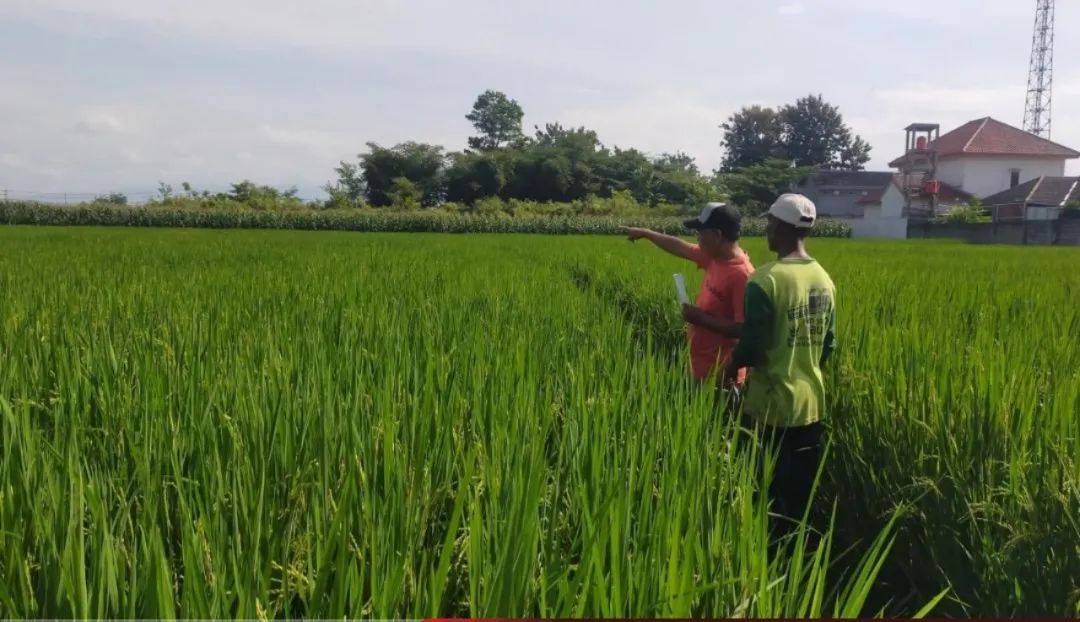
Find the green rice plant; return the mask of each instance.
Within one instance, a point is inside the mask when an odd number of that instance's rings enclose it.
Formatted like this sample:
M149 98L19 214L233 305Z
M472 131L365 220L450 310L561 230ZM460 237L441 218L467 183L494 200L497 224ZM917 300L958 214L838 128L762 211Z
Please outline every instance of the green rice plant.
M0 234L0 461L0 615L7 617L417 617L435 615L532 616L839 616L941 613L1072 613L1076 608L1078 471L1076 345L1056 336L1080 328L1076 311L1065 304L1080 286L1072 274L1052 282L1029 277L1072 256L1060 249L1002 249L935 243L911 246L816 240L813 247L840 287L840 352L830 372L830 447L812 520L791 546L770 557L760 480L770 461L739 435L712 395L689 384L670 274L687 266L611 237L561 236L4 227ZM768 260L761 241L749 241L755 263Z

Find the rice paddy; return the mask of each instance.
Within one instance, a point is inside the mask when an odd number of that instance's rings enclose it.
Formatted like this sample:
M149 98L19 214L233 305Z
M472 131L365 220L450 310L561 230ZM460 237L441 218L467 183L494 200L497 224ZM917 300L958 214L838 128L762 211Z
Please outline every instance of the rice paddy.
M697 271L653 248L606 236L479 235L5 227L0 233L0 617L221 618L225 617L632 616L1080 615L1080 250L978 247L939 242L880 243L812 239L811 250L838 284L839 350L828 371L829 450L806 537L770 556L757 457L710 394L692 387L671 274L682 270L696 286ZM746 242L755 265L770 260L761 239Z

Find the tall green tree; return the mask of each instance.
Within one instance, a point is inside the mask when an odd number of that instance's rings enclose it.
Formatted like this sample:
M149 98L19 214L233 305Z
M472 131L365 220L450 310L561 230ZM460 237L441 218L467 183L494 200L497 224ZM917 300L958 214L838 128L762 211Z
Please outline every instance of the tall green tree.
M720 198L718 190L712 182L701 175L695 161L691 156L681 153L663 154L653 162L654 168L652 179L652 198L654 203L662 202L677 205L698 205Z
M695 175L700 175L695 159L690 155L680 152L674 153L664 153L655 159L655 163L658 168L671 171L680 171Z
M330 203L335 206L356 206L365 198L366 188L363 172L358 164L342 161L334 170L338 177L336 181L325 184L322 189L330 196Z
M616 147L609 152L604 151L597 155L594 171L594 192L606 198L619 191L629 191L637 202L649 204L653 199L653 180L655 172L654 164L646 155L635 149L621 149Z
M796 181L815 172L814 167L793 167L789 161L780 159L771 159L764 163L745 167L730 173L721 173L718 182L727 193L732 203L742 208L745 213L752 216L760 215L779 195L789 191Z
M725 151L721 167L721 171L731 171L745 167L761 164L772 158L786 158L783 142L783 130L780 115L772 108L755 105L742 108L720 126L724 132L721 144Z
M394 202L391 194L395 189L395 180L403 178L415 184L420 189L422 205L427 206L437 205L443 198L442 176L445 162L442 147L428 144L408 141L387 149L375 143L367 143L368 153L360 154L359 166L363 174L367 202L374 206L389 206ZM400 189L402 185L399 181L396 186Z
M517 102L499 91L487 90L477 98L470 113L465 116L480 135L468 138L468 144L471 149L482 151L490 151L519 141L523 138L522 127L523 110Z
M589 194L599 194L602 188L597 182L597 165L607 154L594 131L581 127L569 129L557 123L548 123L543 128L535 127L535 138L517 150L511 163L505 194L509 198L518 198L542 201L570 201L582 198Z
M811 95L799 99L793 104L785 106L779 113L785 158L795 161L798 166L815 166L829 170L862 170L869 158L870 146L860 137L853 135L851 130L844 122L838 107L826 102L821 95Z
M448 156L449 165L444 176L447 201L470 204L482 198L500 195L506 182L506 176L504 172L504 165L494 153L453 153Z
M838 108L826 102L821 95L810 95L777 110L759 106L745 107L731 116L721 127L724 131L722 142L725 152L721 167L721 172L731 172L745 167L763 164L772 159L782 159L796 162L796 166L811 166L832 170L862 170L869 158L870 146L846 125Z

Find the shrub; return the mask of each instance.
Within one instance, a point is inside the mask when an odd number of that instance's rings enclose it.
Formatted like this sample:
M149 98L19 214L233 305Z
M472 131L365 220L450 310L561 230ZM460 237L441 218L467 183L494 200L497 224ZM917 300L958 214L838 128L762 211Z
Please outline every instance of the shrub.
M423 190L419 185L404 177L398 177L393 180L389 194L391 205L394 209L405 211L416 210L420 209L423 197Z
M976 223L991 222L992 219L987 215L986 211L977 200L965 206L954 208L939 220L948 223Z
M107 195L97 197L94 199L94 203L98 203L123 206L127 205L128 199L124 193L114 192Z

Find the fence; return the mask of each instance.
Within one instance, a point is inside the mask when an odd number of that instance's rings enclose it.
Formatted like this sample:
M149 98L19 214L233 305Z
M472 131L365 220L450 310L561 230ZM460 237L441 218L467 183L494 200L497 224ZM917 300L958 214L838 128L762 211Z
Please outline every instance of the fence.
M1055 245L1080 246L1080 218L1064 216L1054 220L1004 221L989 223L951 223L937 224L926 222L908 224L908 239L931 238L948 238L964 240L974 244Z

